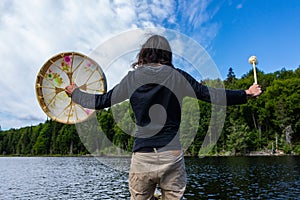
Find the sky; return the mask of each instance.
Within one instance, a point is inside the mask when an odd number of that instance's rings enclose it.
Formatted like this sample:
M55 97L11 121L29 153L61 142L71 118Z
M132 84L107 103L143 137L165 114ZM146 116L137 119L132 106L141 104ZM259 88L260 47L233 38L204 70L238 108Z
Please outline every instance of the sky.
M299 13L300 7L300 1L296 0L196 0L192 1L178 0L135 0L129 1L123 0L23 0L0 0L0 58L1 62L0 73L0 125L3 130L34 125L45 122L47 117L40 107L35 94L35 87L36 77L43 64L51 57L61 52L74 51L88 55L96 48L118 34L138 28L159 28L173 30L185 35L200 44L207 52L216 65L223 79L227 76L229 67L233 68L235 74L238 78L247 73L253 67L247 62L250 56L255 55L259 61L257 68L265 73L271 73L282 69L295 70L300 64L300 17ZM114 73L115 77L108 77L108 87L111 88L131 67L126 68L122 73Z

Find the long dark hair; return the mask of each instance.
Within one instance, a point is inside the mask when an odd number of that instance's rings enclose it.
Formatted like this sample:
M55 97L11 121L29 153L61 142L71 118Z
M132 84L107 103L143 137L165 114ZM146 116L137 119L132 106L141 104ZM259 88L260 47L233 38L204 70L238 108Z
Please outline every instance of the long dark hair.
M158 35L153 35L143 44L141 49L137 56L137 62L133 63L132 65L133 69L146 64L158 64L167 65L173 67L172 60L172 53L171 48L168 41L165 37Z

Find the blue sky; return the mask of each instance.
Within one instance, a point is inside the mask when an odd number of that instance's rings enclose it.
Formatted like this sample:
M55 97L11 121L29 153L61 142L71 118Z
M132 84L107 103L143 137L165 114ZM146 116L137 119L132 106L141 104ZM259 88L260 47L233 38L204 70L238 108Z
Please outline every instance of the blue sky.
M46 60L59 52L70 51L77 51L85 54L89 54L102 43L117 34L136 28L156 27L170 29L186 35L204 47L215 63L220 72L222 78L226 78L229 67L233 68L236 76L240 77L252 69L247 59L252 55L256 55L259 61L258 68L266 73L274 72L283 68L290 69L296 69L300 64L300 42L299 38L300 32L300 1L296 0L199 0L190 1L180 0L175 1L171 0L158 1L154 0L134 0L130 1L116 0L76 0L42 0L1 0L0 5L0 59L2 63L0 69L1 76L0 83L0 124L3 129L17 128L25 126L35 125L46 120L46 116L40 108L37 101L34 88L37 73ZM113 72L106 71L108 75L116 74L107 80L110 88L126 73L127 68L121 74L119 69Z
M259 61L258 68L266 73L274 72L284 67L287 69L294 69L300 65L300 59L299 55L300 49L300 42L299 38L300 32L300 15L299 17L300 2L295 0L289 0L285 1L279 0L252 0L250 1L243 1L239 4L235 5L223 4L216 16L215 20L220 22L221 26L216 37L212 42L212 56L222 72L231 65L234 69L235 73L239 76L243 75L247 70L247 60L250 55L256 55Z

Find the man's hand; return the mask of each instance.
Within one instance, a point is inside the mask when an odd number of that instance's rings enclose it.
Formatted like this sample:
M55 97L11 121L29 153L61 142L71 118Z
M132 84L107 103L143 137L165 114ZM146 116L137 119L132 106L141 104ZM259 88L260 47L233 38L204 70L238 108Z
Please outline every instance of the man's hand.
M245 91L247 95L252 97L256 97L260 95L261 95L262 91L260 86L257 84L253 84L253 85L248 88L250 89L245 90Z
M65 87L65 91L69 97L72 97L72 94L75 89L78 88L76 84L74 83L73 83L70 85Z

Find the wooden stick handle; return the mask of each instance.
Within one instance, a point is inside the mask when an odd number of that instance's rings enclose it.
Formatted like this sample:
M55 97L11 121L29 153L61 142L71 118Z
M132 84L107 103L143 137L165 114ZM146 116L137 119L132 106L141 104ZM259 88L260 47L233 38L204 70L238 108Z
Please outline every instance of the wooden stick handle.
M252 62L253 67L254 77L254 83L257 84L257 79L256 68L255 61Z

